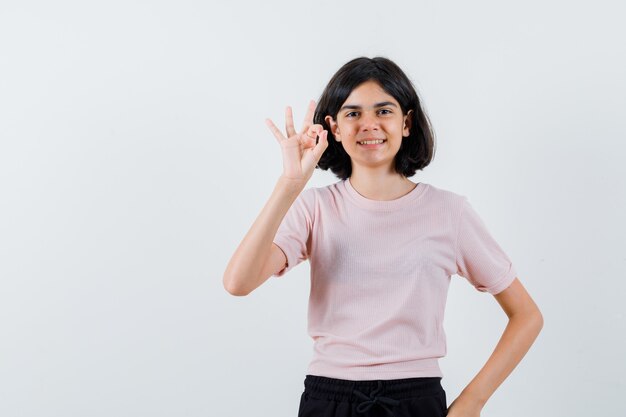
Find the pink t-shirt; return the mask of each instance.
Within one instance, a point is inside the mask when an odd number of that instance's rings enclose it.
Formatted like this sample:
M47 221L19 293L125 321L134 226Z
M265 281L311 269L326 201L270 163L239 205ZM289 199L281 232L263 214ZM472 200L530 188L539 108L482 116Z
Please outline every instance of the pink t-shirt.
M446 338L443 327L444 312L451 276L457 274L465 278L479 291L496 294L507 288L516 277L516 272L507 254L503 251L465 197L421 182L409 193L395 200L381 201L368 199L358 193L347 179L327 186L305 189L294 202L280 225L274 241L286 254L288 266L273 276L280 277L307 258L310 262L310 291L308 313L308 333L314 342L313 355L306 374L353 380L364 380L443 376L437 359L446 356Z

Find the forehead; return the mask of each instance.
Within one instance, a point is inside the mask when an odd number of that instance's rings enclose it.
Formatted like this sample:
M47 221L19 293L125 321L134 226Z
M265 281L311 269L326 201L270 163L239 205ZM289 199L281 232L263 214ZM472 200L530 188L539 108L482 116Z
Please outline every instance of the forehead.
M346 99L343 105L363 105L372 104L376 102L387 101L398 104L397 100L392 96L386 92L378 82L370 80L363 83L354 88Z

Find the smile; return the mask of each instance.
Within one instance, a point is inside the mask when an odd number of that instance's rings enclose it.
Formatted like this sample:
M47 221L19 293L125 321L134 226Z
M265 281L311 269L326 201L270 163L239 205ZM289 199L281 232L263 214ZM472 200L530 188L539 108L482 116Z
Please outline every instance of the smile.
M373 140L359 141L357 143L361 145L372 145L381 144L385 142L387 140L381 139L377 140Z

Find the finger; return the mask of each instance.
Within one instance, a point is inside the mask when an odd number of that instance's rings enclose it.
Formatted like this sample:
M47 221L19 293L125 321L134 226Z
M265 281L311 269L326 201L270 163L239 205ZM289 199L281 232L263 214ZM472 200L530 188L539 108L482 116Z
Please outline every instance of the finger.
M317 138L306 135L302 135L303 139L302 143L305 149L312 148L316 145L316 139Z
M320 161L319 160L326 149L328 145L327 137L328 131L324 130L320 133L318 142L315 146L312 151L315 159L316 161Z
M291 137L295 135L296 133L294 126L293 119L292 109L289 105L286 109L285 115L286 123L286 127L287 137Z
M323 126L317 124L309 127L305 134L301 135L304 139L306 141L307 147L311 147L315 145L317 143L316 140L319 136L320 134L323 130Z
M305 118L302 127L301 132L303 133L308 129L311 124L313 124L313 119L316 106L316 104L314 100L310 100L309 104Z
M320 124L316 124L309 126L309 127L306 132L306 135L310 137L315 138L324 130L323 126Z
M274 135L279 144L282 143L280 142L287 139L284 136L271 120L269 118L264 120L266 124L270 129Z

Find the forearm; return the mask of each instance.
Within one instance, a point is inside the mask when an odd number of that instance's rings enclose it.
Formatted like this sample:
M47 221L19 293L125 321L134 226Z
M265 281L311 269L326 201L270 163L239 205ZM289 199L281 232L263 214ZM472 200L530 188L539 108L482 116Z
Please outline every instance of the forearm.
M471 399L482 407L500 385L511 373L528 351L540 332L543 325L543 319L539 311L511 316L507 325L496 347L484 366L463 391L460 396L467 397Z
M259 275L270 253L271 244L284 217L293 203L304 188L304 183L286 180L281 175L270 197L231 258L224 273L223 281L226 288L233 292L245 292L257 285L254 281Z

